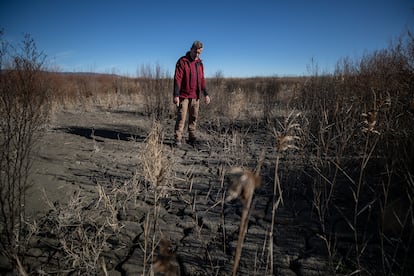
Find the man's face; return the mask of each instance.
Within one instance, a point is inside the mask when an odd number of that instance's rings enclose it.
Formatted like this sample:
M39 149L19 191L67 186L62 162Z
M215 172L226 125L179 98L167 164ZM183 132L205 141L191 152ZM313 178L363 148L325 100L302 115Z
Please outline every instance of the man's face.
M199 49L192 48L190 53L192 58L192 59L196 60L200 59L200 56L203 50L203 48L199 48Z

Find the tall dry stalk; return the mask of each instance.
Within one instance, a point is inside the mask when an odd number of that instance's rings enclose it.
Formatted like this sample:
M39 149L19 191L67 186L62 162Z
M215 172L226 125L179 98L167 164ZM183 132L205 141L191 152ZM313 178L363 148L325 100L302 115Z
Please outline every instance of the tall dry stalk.
M237 272L241 256L241 253L245 235L247 231L248 225L248 219L250 211L252 201L255 189L260 186L261 182L260 171L264 158L264 153L260 157L255 173L248 169L238 168L234 168L229 172L232 176L232 183L229 189L229 194L226 199L227 202L235 199L240 198L243 206L241 219L240 222L239 233L236 251L232 273L233 276L237 275Z
M160 121L154 121L150 132L145 141L145 146L141 154L141 168L143 176L147 183L147 190L145 197L149 197L153 202L152 210L149 209L145 220L144 235L144 256L143 273L145 276L146 267L150 257L152 263L154 263L154 257L157 241L157 234L159 211L160 207L159 202L161 198L168 196L168 194L172 189L172 173L173 161L170 155L169 156L163 143L163 130ZM151 250L148 252L149 246Z
M273 243L274 245L273 237L276 211L280 204L283 204L283 196L282 189L278 173L280 156L282 153L287 151L291 149L299 149L295 143L301 138L297 135L301 130L300 125L296 123L296 119L300 116L300 112L295 114L292 110L285 119L283 124L280 124L281 128L281 131L277 131L273 129L274 136L276 141L276 147L277 151L275 163L274 182L273 188L272 209L271 216L272 216L270 229L269 234L269 248L270 270L270 275L273 275L274 258L273 255Z

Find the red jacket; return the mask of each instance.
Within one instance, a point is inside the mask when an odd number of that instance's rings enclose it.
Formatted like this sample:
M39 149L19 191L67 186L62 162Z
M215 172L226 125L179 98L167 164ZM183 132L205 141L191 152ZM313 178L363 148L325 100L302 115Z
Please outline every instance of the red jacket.
M205 82L204 73L204 69L203 64L201 60L192 61L190 56L190 52L187 52L185 56L181 57L177 62L175 70L174 81L174 97L190 98L192 93L198 98L200 98L201 91L206 97L208 95ZM195 72L191 72L190 63L195 61L195 63L196 75ZM193 76L197 76L197 80L193 80Z

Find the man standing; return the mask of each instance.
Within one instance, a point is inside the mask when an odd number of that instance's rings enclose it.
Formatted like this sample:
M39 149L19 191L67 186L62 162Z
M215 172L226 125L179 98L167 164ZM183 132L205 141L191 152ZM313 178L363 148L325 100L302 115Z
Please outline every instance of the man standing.
M186 120L188 115L188 133L189 137L188 142L193 145L196 141L196 127L199 111L199 101L202 92L204 96L206 104L210 104L210 98L207 92L204 75L204 69L203 64L200 58L203 48L202 42L198 41L194 41L189 52L177 61L175 70L174 81L173 103L177 105L178 109L175 127L175 147L181 147L183 133Z

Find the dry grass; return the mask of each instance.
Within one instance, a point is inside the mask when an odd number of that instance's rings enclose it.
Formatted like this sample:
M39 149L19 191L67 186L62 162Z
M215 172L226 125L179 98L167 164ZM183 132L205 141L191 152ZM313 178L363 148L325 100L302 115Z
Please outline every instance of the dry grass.
M140 77L134 78L119 77L114 75L65 75L54 73L41 75L48 81L55 109L81 105L86 110L90 108L123 109L137 104L137 110L154 120L152 127L140 153L140 162L132 179L124 182L94 183L96 191L91 192L80 190L74 194L66 205L51 204L51 213L38 221L26 222L23 209L18 215L4 208L1 230L1 248L22 246L8 255L21 275L31 270L23 252L41 236L47 238L49 247L54 253L36 272L108 274L113 267L106 256L110 251L134 247L142 254L142 275L150 275L156 272L171 275L178 275L176 252L171 252L171 242L166 237L160 222L161 200L176 195L190 210L197 236L201 238L205 229L200 217L216 207L221 207L221 229L218 233L225 254L229 238L224 211L225 201L241 198L242 211L237 245L232 273L235 275L243 258L242 249L254 195L260 184L264 188L270 182L272 187L271 216L261 254L256 252L257 259L268 251L264 271L274 275L276 266L274 253L275 223L277 209L285 207L287 191L292 184L286 176L294 169L301 181L300 185L312 206L312 216L308 220L318 222L312 233L322 241L329 264L328 274L369 275L408 275L413 267L411 256L413 252L414 225L413 210L414 196L413 131L414 115L412 110L414 83L412 35L408 34L393 47L367 55L357 62L342 60L333 75L321 75L317 72L308 78L288 79L276 78L228 79L212 79L210 93L215 104L202 112L200 129L210 136L208 151L212 154L216 150L226 157L220 157L216 183L221 183L219 188L211 186L205 195L199 195L194 187L194 163L187 168L184 181L188 186L188 190L176 190L174 153L164 144L165 122L171 118L173 108L170 103L171 81L159 67L143 67ZM125 228L118 216L132 208L143 211L142 219L138 221L143 233L135 241L119 240ZM224 177L227 167L240 167L229 172L235 178L225 197ZM206 210L197 205L201 197L208 199L215 196L212 206ZM272 171L260 176L260 168L267 157L266 167L272 165ZM261 131L263 140L259 146L250 137ZM18 186L16 200L23 200L26 190ZM246 170L254 159L259 159L257 171ZM252 273L260 272L261 260L256 260ZM290 160L299 160L304 163L298 170ZM18 115L24 109L15 109L11 115ZM263 147L263 156L258 157L258 147ZM211 263L211 272L221 270ZM2 179L5 172L12 173L2 168ZM6 191L2 180L2 191Z

